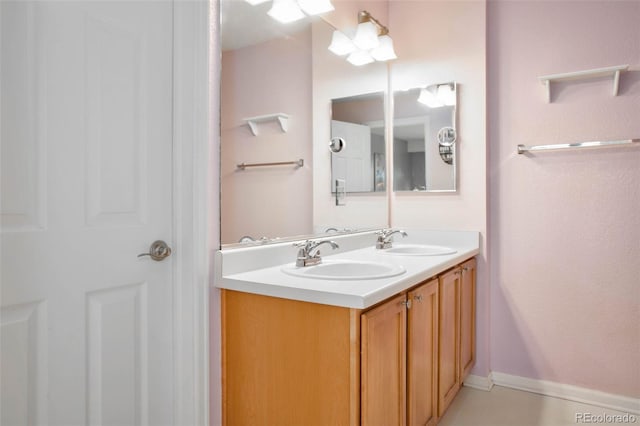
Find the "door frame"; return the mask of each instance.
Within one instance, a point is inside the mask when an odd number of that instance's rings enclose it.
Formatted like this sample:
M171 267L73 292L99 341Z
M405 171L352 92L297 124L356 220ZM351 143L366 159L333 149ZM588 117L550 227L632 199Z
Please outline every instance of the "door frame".
M174 395L174 418L172 423L178 425L209 425L209 266L210 248L214 245L217 234L215 229L209 230L209 222L214 220L212 196L218 177L213 175L209 157L212 131L210 72L210 18L218 8L212 0L173 0L173 54L173 239L175 248L173 293L174 343L173 365Z

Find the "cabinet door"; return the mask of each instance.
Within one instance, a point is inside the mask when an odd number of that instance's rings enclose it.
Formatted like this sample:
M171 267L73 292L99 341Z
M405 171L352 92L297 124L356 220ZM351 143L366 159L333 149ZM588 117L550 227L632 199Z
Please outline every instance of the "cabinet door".
M438 392L437 384L438 326L438 279L433 279L411 291L408 295L411 305L408 311L407 342L407 410L407 420L408 426L418 426L435 425L438 416L437 412Z
M403 294L361 315L361 342L362 346L361 383L362 388L361 399L361 413L362 425L370 426L375 425L385 426L406 425L406 399L406 295Z
M439 366L438 417L442 415L455 396L460 387L459 358L459 335L460 308L459 297L461 269L457 268L439 277Z
M475 362L475 294L476 272L476 260L472 259L461 265L460 302L460 366L461 372L460 383L464 380L469 373Z

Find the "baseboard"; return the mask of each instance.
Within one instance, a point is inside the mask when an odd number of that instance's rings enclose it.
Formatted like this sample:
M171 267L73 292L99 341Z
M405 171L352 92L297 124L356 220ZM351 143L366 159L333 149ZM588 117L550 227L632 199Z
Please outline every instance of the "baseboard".
M468 375L466 379L464 380L463 384L465 386L480 390L489 391L491 390L494 384L492 377L492 373L485 377L476 375Z
M478 379L473 379L473 383L481 383L484 381L491 380L493 384L501 386L526 391L592 405L612 409L631 414L640 414L640 399L608 393L581 387L554 382L517 376L496 372L492 372L489 377L485 378L478 376ZM472 387L476 386L469 384L465 380L465 385ZM483 389L482 386L476 388Z

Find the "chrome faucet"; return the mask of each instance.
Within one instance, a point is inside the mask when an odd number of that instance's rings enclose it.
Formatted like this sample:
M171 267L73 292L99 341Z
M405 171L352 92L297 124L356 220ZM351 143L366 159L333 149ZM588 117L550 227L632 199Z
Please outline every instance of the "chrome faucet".
M407 232L400 230L387 229L383 229L377 232L378 237L376 243L376 249L387 249L392 247L392 241L391 237L393 234L400 233L403 237L407 237Z
M325 240L315 241L307 240L307 241L295 244L293 245L299 248L296 261L296 266L300 267L311 266L321 263L320 251L318 249L319 246L326 243L331 245L332 249L336 249L339 248L338 244L330 240Z

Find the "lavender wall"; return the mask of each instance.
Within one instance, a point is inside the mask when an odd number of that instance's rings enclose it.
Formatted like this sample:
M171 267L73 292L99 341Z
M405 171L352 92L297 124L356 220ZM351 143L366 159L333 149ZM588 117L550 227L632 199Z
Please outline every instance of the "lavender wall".
M640 151L638 147L538 154L530 158L516 154L516 144L547 144L592 140L640 137L640 1L575 2L491 1L488 7L488 84L490 175L490 215L489 254L491 263L491 366L493 371L569 384L638 398L640 394L640 201ZM596 79L553 85L551 103L546 102L544 88L536 78L541 75L582 70L622 64L637 65L621 76L619 97L612 97L612 79Z
M243 235L258 237L280 237L312 233L312 167L311 36L311 28L296 35L222 53L221 81L221 222L221 239L223 244L238 242ZM291 115L288 132L284 133L276 121L258 123L258 136L252 134L243 118L282 112ZM262 167L237 171L236 164L243 163L282 162L305 159L305 167Z

